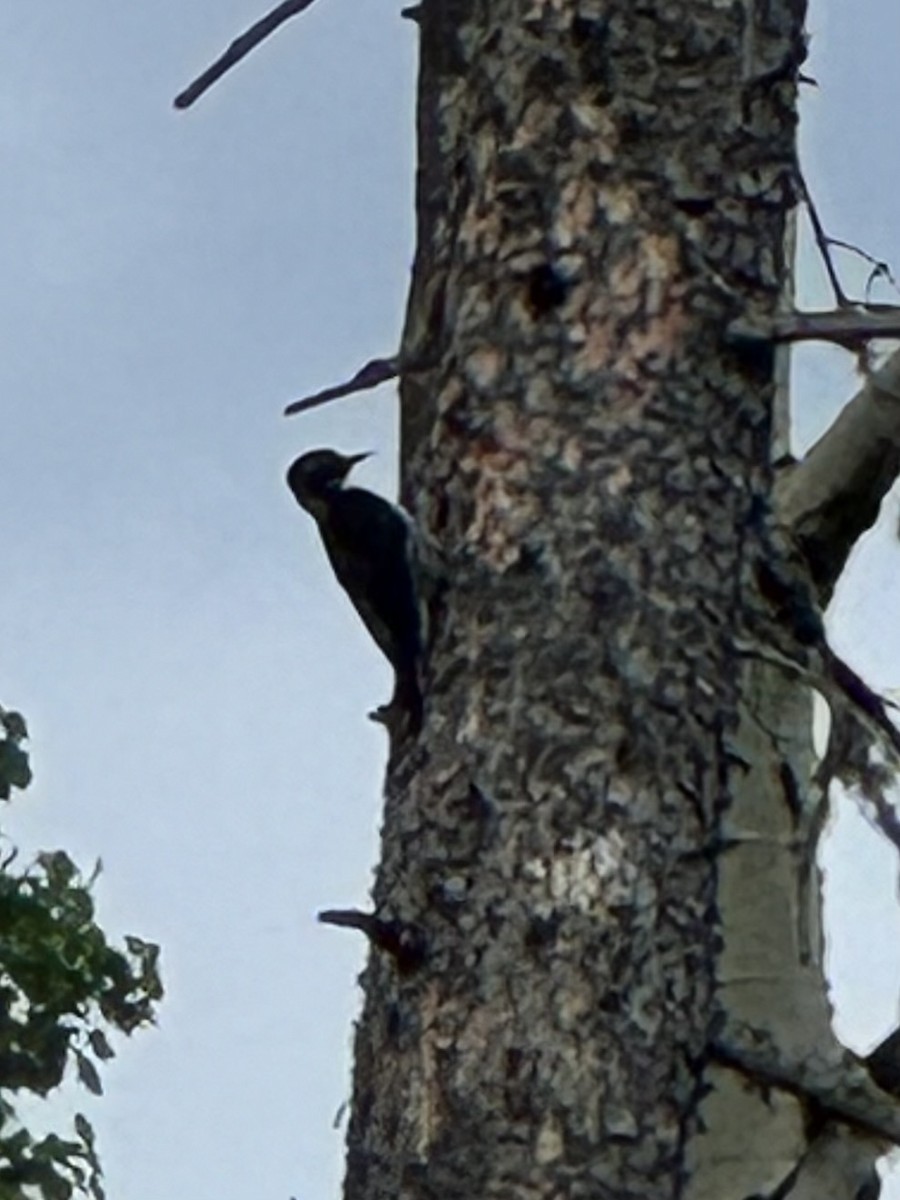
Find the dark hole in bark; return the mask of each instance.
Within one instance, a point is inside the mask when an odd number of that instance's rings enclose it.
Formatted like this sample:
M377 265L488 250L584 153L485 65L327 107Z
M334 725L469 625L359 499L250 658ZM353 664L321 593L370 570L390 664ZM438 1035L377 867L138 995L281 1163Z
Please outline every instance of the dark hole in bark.
M708 197L685 197L675 201L676 207L690 217L700 217L708 214L716 208L716 198Z
M569 284L550 263L545 263L533 269L528 276L528 305L535 318L545 315L562 304L568 294Z

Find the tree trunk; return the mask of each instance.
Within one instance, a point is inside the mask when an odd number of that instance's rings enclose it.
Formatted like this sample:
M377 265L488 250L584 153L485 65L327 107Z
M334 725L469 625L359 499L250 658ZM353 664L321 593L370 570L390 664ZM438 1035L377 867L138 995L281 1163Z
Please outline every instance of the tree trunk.
M348 1149L347 1200L556 1197L736 1199L765 1196L853 1197L900 1122L893 1102L833 1043L821 966L813 850L821 805L811 781L810 704L793 641L758 583L760 564L791 559L770 518L774 354L768 343L729 336L732 321L772 317L783 286L785 225L793 202L796 75L804 54L802 0L683 3L659 0L425 0L421 10L417 259L401 356L404 498L443 558L427 670L425 730L392 746L375 910L383 935L367 966Z

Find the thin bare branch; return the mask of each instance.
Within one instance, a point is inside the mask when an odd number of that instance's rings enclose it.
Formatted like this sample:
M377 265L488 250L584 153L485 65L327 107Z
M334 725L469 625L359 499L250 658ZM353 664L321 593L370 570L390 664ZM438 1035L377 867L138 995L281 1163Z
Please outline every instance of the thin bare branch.
M896 281L888 263L875 257L857 245L838 238L828 238L830 245L849 252L869 263L872 268L867 279L865 291L865 301L868 305L871 290L876 280L883 279L895 292L899 292Z
M883 277L896 288L896 284L889 266L886 262L878 259L857 245L838 238L828 237L829 244L835 247L846 250L856 255L872 265L878 275Z
M802 173L798 169L799 184L803 199L809 214L815 240L826 270L839 309L852 308L853 303L844 292L831 256L831 248L839 248L852 253L865 260L873 267L867 281L865 293L867 302L873 284L879 277L884 279L897 291L897 286L889 266L886 262L877 259L857 245L829 235L825 231Z
M764 325L736 321L729 326L728 336L736 340L773 341L777 343L810 340L830 341L856 351L863 342L876 338L900 338L900 306L871 304L821 312L793 312L776 315Z
M854 544L877 517L880 503L900 472L900 351L896 352L873 374L801 462L783 472L776 484L776 504L781 522L792 532L807 559L821 602L826 603Z
M375 387L382 383L394 378L399 374L399 358L371 359L348 381L325 389L317 393L303 397L290 403L284 410L284 415L288 416L312 409L336 399Z
M835 298L835 302L839 308L850 306L850 301L844 292L832 261L829 248L832 241L827 234L822 224L808 187L802 174L798 168L799 183L812 226L814 237L825 267Z
M174 108L185 109L192 105L229 70L286 21L309 7L314 0L285 0L233 41L223 54L173 100Z

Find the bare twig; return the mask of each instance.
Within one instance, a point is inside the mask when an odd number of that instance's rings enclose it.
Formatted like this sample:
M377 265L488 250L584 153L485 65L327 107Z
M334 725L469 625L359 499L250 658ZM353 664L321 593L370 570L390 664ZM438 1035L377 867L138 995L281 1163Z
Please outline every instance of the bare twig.
M868 303L871 289L875 281L880 278L885 280L892 287L895 292L899 290L895 279L888 263L875 257L857 245L838 238L828 237L829 245L845 250L857 256L870 264L872 268L866 283L866 303Z
M872 269L866 284L866 300L868 300L871 288L876 279L883 278L897 291L897 286L888 264L876 258L860 247L845 240L833 237L826 233L802 173L798 170L799 184L803 199L809 214L815 240L826 270L839 309L852 308L854 303L848 298L841 285L831 257L830 248L839 248L855 254L870 264Z
M842 288L832 261L829 249L831 240L826 233L818 215L817 210L803 176L798 167L797 173L804 201L808 211L813 229L814 237L825 267L835 298L838 308L848 307L851 303Z
M185 109L191 106L223 75L254 49L260 43L286 21L309 7L313 0L285 0L233 41L222 55L176 97L173 103L176 108Z
M285 408L284 415L288 416L314 408L339 398L372 388L399 375L399 358L393 357L385 359L373 359L368 362L348 381L294 401Z
M895 292L900 291L897 287L896 282L892 273L886 263L876 263L872 268L866 281L865 294L865 299L866 303L870 302L871 291L873 286L877 279L882 278L892 287Z
M896 286L893 276L887 263L878 259L857 245L838 238L828 237L829 244L852 253L863 259L874 267L877 274L887 279L892 285Z

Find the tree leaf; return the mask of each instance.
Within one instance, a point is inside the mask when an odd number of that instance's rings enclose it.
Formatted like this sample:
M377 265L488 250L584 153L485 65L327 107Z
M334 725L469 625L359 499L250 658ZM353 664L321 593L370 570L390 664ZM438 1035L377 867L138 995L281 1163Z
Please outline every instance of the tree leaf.
M97 1057L104 1061L111 1059L115 1056L115 1052L110 1045L103 1031L99 1029L93 1029L89 1035L88 1039L92 1050Z
M79 1079L91 1093L98 1096L104 1094L99 1074L96 1068L89 1058L80 1051L76 1051L77 1069Z
M95 1139L93 1128L88 1119L81 1113L76 1113L74 1120L74 1124L76 1131L89 1148L93 1147Z

